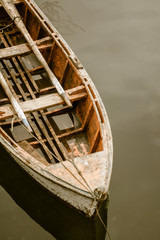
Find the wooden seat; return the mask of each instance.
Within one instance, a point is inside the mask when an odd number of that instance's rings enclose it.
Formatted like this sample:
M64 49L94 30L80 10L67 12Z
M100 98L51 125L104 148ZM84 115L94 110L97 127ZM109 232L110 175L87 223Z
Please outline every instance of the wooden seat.
M19 104L24 113L28 113L32 112L37 111L55 106L60 105L65 103L63 99L60 97L58 93L54 93L56 94L48 94L41 97L30 100L24 102L20 102ZM84 90L85 90L85 87L83 85L72 89L67 90L66 92L68 95L71 102L76 101L84 98L88 95L87 94ZM11 105L9 104L7 104L0 107L0 120L5 120L5 119L13 117L15 114L15 113Z
M31 53L32 51L28 44L24 44L26 43L15 46L5 48L1 49L0 50L0 60L2 60L14 57L23 55ZM40 50L52 47L51 39L50 37L46 37L46 38L41 39L34 42L38 45L37 46L39 49Z

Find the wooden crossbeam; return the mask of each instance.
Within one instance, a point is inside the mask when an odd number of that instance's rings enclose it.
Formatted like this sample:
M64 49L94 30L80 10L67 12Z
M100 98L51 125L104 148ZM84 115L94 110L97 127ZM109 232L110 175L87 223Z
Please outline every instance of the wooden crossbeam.
M42 67L44 66L39 66L28 70L31 75L37 75L45 72L44 68ZM15 73L15 77L19 77L21 75L19 73ZM8 75L6 77L9 79L12 77ZM23 72L22 70L23 74L25 74L24 70ZM51 87L54 88L54 86Z
M25 76L23 70L24 70L27 74L28 75L29 73L29 79L32 83L32 84L37 92L39 92L39 89L36 84L35 81L33 81L32 77L29 72L28 69L27 70L24 64L22 60L21 62L21 59L19 55L18 58L17 56L18 60L14 57L13 56L12 60L17 69L19 74L20 74L20 76L27 87L28 88L31 90L31 89L30 85L29 85L27 80ZM13 46L13 44L11 40L11 39L7 33L5 33L5 36L7 40L11 47ZM44 39L44 41L48 39L48 37L45 38L40 40L39 39L39 43L40 45L43 41ZM20 63L20 65L19 64L18 61L19 61ZM22 71L22 66L23 68L23 69ZM21 67L19 66L22 65L21 66Z
M23 2L23 0L13 0L14 5L15 4L18 4ZM1 3L0 2L0 7L2 7Z
M24 113L28 113L32 112L37 111L51 107L63 104L65 103L63 99L58 95L60 94L54 93L56 94L51 94L45 95L39 98L31 99L33 100L28 100L24 102L21 102L19 103ZM0 107L0 120L3 120L11 117L15 114L10 104L7 104ZM79 90L79 86L77 89L77 87L73 89L71 89L66 91L68 94L70 101L73 101L71 102L85 98L88 95L86 94L88 93L84 92L73 94L75 91L76 93L78 88ZM81 87L84 89L84 86ZM69 94L71 94L72 92L72 95Z
M25 44L22 44L15 46L4 48L0 50L0 60L4 59L8 59L14 57L28 54L32 52L32 51L28 44L24 43ZM50 42L51 38L50 37L46 37L46 38L41 39L34 42L36 43L38 48L39 48L39 50L50 48L52 47L52 43Z
M77 134L83 131L83 129L81 126L80 128L67 132L66 132L62 134L56 136L60 139L61 138L69 137L69 136Z
M44 68L42 67L44 66L40 66L33 68L28 71L32 74L30 75L35 75L45 72Z

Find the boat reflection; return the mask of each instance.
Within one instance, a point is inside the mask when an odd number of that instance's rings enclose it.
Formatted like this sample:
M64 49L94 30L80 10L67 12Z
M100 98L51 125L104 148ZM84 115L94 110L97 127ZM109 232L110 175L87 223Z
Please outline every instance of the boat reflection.
M0 183L2 187L6 190L13 199L27 214L57 239L64 240L69 240L73 239L80 240L104 240L106 235L105 230L102 224L98 218L90 219L72 209L49 193L38 184L25 172L20 168L12 158L8 155L4 149L0 146L1 157L0 162ZM100 213L103 220L106 225L107 223L107 200L101 208Z

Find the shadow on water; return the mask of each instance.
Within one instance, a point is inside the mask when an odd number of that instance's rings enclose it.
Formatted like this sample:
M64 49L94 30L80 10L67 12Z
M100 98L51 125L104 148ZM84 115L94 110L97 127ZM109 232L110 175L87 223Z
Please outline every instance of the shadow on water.
M20 168L17 164L0 145L0 150L2 158L0 160L0 183L2 187L6 190L13 199L27 214L39 224L47 231L57 239L64 240L74 239L79 240L105 240L105 230L97 216L93 219L87 219L84 215L79 213L72 209L56 198L44 189L24 171ZM105 224L107 224L107 202L105 202L100 211L101 216Z

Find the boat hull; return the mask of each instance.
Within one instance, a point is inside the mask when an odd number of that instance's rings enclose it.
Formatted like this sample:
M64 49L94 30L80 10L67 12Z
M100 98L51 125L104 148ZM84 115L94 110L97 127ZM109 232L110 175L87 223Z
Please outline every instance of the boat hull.
M52 194L57 197L65 203L73 207L80 212L83 212L86 216L91 217L96 213L96 210L98 206L98 201L95 199L89 194L87 196L78 192L72 190L68 187L66 186L62 186L60 183L52 181L43 175L43 169L42 172L39 168L39 173L37 169L36 168L36 172L32 167L30 167L24 162L25 160L21 158L19 154L16 152L14 150L8 143L6 143L4 139L2 140L1 138L1 144L12 158L15 162L16 161L19 166L28 173L30 177L31 177L37 182L44 188Z
M20 105L25 114L31 115L28 117L31 124L37 124L36 138L37 142L34 140L28 142L31 146L40 145L45 153L46 163L51 165L51 169L28 153L27 150L20 145L20 141L15 141L12 132L9 136L5 131L7 124L6 119L10 119L11 126L14 115L12 106L4 105L0 110L2 113L1 120L3 121L0 136L0 141L2 145L17 163L37 182L51 193L69 205L82 212L89 217L94 215L100 203L107 197L112 169L113 152L112 147L112 138L110 126L106 111L101 99L92 81L84 68L76 56L61 36L38 7L32 0L23 1L17 0L13 2L17 5L35 42L50 66L57 78L63 85L65 91L69 97L73 104L74 109L70 120L71 124L68 128L60 129L56 132L51 124L52 119L49 117L53 112L57 117L56 112L66 114L70 117L72 109L68 110L59 96L54 91L49 95L47 91L46 96L37 97L41 90L42 94L48 89L52 90L50 84L43 92L43 89L36 89L38 88L31 75L43 70L41 65L27 69L23 67L19 72L19 75L28 92L26 93L21 86L17 84L16 77L13 72L7 79L12 79L16 87L20 92L17 98L20 98ZM7 59L15 62L16 65L23 66L23 62L21 57L31 53L31 50L26 43L19 45L14 44L14 39L4 33L3 39L6 46L0 52L0 60ZM79 177L84 184L77 183L77 173L72 176L68 177L63 176L64 169L58 168L56 160L62 162L61 165L65 165L68 160L75 160L77 156L81 159L82 177L79 173ZM34 35L35 31L32 27L32 22L28 19L33 19L37 25L39 30L39 36ZM48 150L48 145L58 157L55 160ZM26 82L26 74L35 89L35 92ZM74 119L75 111L77 115L80 125L76 126ZM60 107L50 112L48 109L59 105ZM5 36L9 41L10 45L6 45ZM21 5L25 10L25 16L23 16L24 12L20 9ZM25 69L25 74L21 71ZM8 66L6 61L6 70ZM85 182L82 176L85 176ZM43 106L42 101L45 100ZM89 164L87 163L89 157Z

